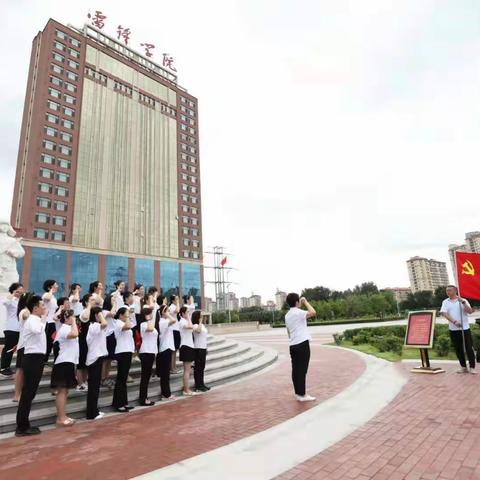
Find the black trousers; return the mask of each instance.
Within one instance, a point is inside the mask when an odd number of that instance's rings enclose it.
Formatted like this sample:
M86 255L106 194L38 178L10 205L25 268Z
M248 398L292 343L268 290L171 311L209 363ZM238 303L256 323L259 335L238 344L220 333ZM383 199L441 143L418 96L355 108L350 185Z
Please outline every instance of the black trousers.
M196 348L195 351L194 370L194 374L195 388L204 387L204 373L206 361L207 350L205 349Z
M153 366L155 359L155 354L151 353L141 353L139 355L141 363L141 376L139 397L139 401L141 404L145 402L148 397L148 388Z
M52 350L53 344L54 342L52 338L52 334L56 331L56 327L55 323L47 323L45 329L46 338L47 346L46 352L45 359L44 358L45 363L48 362L49 357Z
M160 378L161 395L167 398L171 397L170 380L170 370L172 355L172 350L168 349L157 354L158 364L158 374Z
M290 352L292 367L292 378L295 394L302 396L306 394L306 378L310 357L310 350L309 341L308 340L296 345L290 346Z
M116 355L117 365L117 375L113 395L112 406L115 408L119 408L128 405L127 381L131 364L132 358L132 352L124 352Z
M38 386L42 376L44 367L44 354L24 354L22 363L24 378L24 382L18 407L16 419L18 431L25 431L30 427L29 416L33 399L34 399L37 392Z
M99 413L98 406L98 402L100 390L101 377L102 373L102 369L104 357L99 357L95 362L87 367L88 371L88 382L87 403L86 418L91 420L96 418Z
M462 330L454 331L450 330L449 332L452 343L455 349L456 355L462 367L466 367L466 361L463 347ZM475 354L473 349L473 345L471 333L470 329L466 329L468 330L464 330L465 342L466 351L469 362L470 368L475 368Z
M4 331L5 343L1 353L0 368L2 370L10 367L12 358L14 353L12 349L18 344L19 332L7 330ZM12 350L11 353L7 351Z

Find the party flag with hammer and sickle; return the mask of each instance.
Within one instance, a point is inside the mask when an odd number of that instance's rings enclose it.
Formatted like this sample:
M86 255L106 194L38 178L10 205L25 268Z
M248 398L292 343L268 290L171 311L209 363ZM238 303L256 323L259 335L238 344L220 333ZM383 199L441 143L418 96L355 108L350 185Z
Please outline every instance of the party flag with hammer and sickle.
M480 299L480 253L455 252L458 283L459 291L461 296L472 299Z

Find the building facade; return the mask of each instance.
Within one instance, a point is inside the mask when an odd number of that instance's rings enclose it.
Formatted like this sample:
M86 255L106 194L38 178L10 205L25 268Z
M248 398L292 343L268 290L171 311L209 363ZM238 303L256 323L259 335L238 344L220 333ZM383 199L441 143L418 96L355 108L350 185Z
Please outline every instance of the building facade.
M480 231L475 231L473 232L467 232L465 235L465 240L462 245L452 244L448 246L449 257L452 270L454 277L456 277L456 269L455 252L458 251L465 252L480 253Z
M286 292L279 291L278 288L275 294L275 298L276 310L282 310L285 304L287 295Z
M261 307L262 305L262 299L260 295L256 295L252 293L252 294L248 299L248 307Z
M20 141L11 218L11 224L24 240L26 255L19 265L20 276L26 288L39 292L44 278L55 278L63 290L72 282L80 282L85 289L90 282L99 279L109 291L116 279L158 286L164 294L193 294L200 304L203 290L202 239L198 122L198 100L178 85L174 74L88 24L82 29L65 26L51 19L33 41Z
M384 291L392 293L396 302L399 303L403 301L407 300L408 296L412 291L410 288L398 287L395 287L391 288L385 288Z
M420 291L433 291L440 286L445 286L449 284L449 280L446 265L446 263L417 256L407 260L407 265L411 289L413 293Z

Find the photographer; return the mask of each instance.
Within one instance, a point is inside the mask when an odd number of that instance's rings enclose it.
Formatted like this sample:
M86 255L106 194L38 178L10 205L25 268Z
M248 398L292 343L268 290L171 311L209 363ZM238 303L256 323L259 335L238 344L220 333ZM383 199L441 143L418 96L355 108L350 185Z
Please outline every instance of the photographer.
M290 308L285 317L285 322L289 338L290 352L292 367L292 379L297 400L301 402L310 401L314 401L315 397L306 394L306 378L310 357L310 347L309 343L311 337L308 331L307 320L315 316L316 312L304 297L300 298L298 294L290 292L287 296L286 301ZM300 309L300 306L305 306L307 311Z

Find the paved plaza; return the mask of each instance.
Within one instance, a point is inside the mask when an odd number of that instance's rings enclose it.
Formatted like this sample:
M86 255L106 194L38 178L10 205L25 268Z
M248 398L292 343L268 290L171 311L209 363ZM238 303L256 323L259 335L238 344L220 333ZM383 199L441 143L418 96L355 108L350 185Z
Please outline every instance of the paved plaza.
M276 363L244 379L218 387L204 395L161 403L158 407L137 409L132 414L114 415L98 422L81 422L68 429L52 429L32 438L4 438L0 443L0 478L45 479L124 479L138 477L146 479L270 479L424 479L480 479L480 401L478 394L480 377L455 375L456 364L443 364L448 373L435 376L414 375L409 372L411 364L393 364L351 351L324 345L331 340L330 334L316 330L312 344L312 358L308 378L309 393L318 397L316 402L300 404L293 399L290 376L290 364L284 330L231 335L228 340L237 339L277 350L279 357Z

